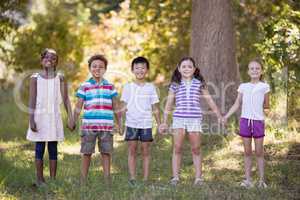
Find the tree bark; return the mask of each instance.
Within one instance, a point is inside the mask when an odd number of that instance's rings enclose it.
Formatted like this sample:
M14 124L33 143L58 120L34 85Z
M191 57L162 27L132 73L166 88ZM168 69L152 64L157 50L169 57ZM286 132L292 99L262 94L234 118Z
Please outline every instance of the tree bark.
M204 77L208 85L209 90L214 100L222 113L227 112L234 102L237 94L237 87L239 83L239 71L236 63L235 46L235 38L231 4L231 0L192 0L192 17L191 21L192 27L190 53L197 63L201 73ZM212 132L216 132L212 126L217 126L215 115L210 112L206 112L205 119L209 130L204 130L205 133L207 131ZM204 110L208 110L206 103L204 106ZM218 132L221 129L217 129Z

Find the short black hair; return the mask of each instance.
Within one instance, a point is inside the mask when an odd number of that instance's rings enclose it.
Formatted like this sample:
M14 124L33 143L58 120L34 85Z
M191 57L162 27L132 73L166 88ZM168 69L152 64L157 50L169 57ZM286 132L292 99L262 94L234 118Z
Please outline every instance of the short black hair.
M94 54L96 55L91 56L88 61L88 64L89 68L90 68L93 61L95 60L99 60L103 61L105 65L105 69L107 69L107 66L108 62L106 58L105 59L104 55L98 54Z
M131 70L133 70L134 64L143 63L145 63L148 70L149 70L150 65L149 67L149 62L145 57L139 56L141 57L137 57L134 59L133 60L131 64Z

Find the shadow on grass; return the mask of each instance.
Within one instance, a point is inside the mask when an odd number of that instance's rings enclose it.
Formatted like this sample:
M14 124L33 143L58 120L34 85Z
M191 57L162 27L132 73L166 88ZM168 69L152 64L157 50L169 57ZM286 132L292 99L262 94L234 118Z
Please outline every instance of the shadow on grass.
M89 181L87 187L80 187L79 183L81 159L80 155L69 153L59 153L57 180L53 182L51 180L46 188L34 188L30 186L35 181L35 170L33 160L34 155L32 144L22 146L1 152L0 156L0 187L2 193L21 199L132 199L296 199L299 195L299 187L300 183L299 178L299 159L300 147L299 143L293 143L271 144L265 145L267 162L266 171L267 182L270 183L270 188L263 191L255 189L249 190L242 189L237 185L243 175L243 169L242 156L232 155L232 158L240 160L238 170L232 169L224 163L224 166L219 168L209 168L204 171L204 176L209 176L204 186L200 188L194 188L192 185L194 173L189 141L185 140L183 148L182 171L181 169L182 183L176 188L169 186L168 182L171 176L172 137L155 135L155 139L151 146L151 162L150 179L148 183L142 183L142 160L140 150L139 150L137 162L137 170L139 187L131 188L128 184L127 149L127 143L123 141L116 141L118 144L114 150L112 162L112 185L108 188L104 183L102 170L100 166L99 152L93 156L89 173ZM216 159L213 154L223 149L227 146L234 136L212 135L202 135L203 166L214 166ZM67 142L73 145L79 138L78 134L66 132ZM45 176L49 178L47 156L45 153ZM16 138L22 138L26 136L20 134L16 137L7 136L6 141ZM288 148L286 152L282 154L278 153L284 148ZM79 143L77 143L79 152L80 147Z

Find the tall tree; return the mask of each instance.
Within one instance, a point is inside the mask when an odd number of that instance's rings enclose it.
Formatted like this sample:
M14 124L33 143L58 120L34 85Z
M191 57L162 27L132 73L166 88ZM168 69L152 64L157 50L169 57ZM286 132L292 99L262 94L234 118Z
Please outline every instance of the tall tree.
M233 104L237 93L236 94L237 85L239 81L239 74L236 62L235 51L235 42L234 29L232 17L231 0L192 0L192 29L190 50L192 55L196 60L200 68L201 72L206 79L210 91L222 112L227 111L229 107ZM212 114L208 114L208 118L209 128L215 121ZM211 129L208 131L216 131Z

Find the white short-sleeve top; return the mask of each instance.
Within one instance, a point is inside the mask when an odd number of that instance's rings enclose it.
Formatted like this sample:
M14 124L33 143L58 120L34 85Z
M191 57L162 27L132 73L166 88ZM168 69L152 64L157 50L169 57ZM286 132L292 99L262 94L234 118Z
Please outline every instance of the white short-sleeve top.
M125 121L126 126L134 128L142 128L140 129L152 128L152 105L159 102L159 99L156 90L155 86L151 83L146 83L143 85L139 85L133 82L132 83L128 83L124 85L122 92L121 99L121 101L123 101L127 104L126 119L126 123Z
M241 84L238 89L238 92L242 94L242 110L241 117L244 118L255 120L264 120L264 116L263 107L265 94L269 92L270 88L269 84L260 81L260 82L256 83L252 83L250 82Z

